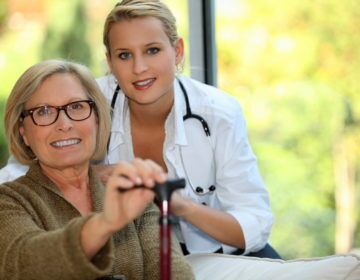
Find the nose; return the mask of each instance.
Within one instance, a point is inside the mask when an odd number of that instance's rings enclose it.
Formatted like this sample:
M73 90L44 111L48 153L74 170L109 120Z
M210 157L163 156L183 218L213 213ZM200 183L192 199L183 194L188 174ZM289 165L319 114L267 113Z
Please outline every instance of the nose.
M148 65L146 60L145 58L141 56L138 56L134 58L133 68L133 72L136 74L140 74L144 72L148 69Z
M60 110L58 118L55 123L56 123L56 129L59 130L66 131L70 130L73 126L73 121L66 115L65 110Z

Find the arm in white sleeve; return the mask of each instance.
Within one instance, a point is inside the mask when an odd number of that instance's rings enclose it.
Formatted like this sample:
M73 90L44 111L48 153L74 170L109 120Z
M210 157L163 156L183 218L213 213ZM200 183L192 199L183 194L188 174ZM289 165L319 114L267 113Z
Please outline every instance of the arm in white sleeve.
M236 101L235 110L229 110L237 113L229 115L228 123L222 125L217 134L217 147L215 154L217 165L216 179L219 186L217 193L222 209L234 217L239 223L243 231L245 242L245 249L244 254L251 252L255 252L263 248L268 241L273 221L273 217L269 203L269 196L262 179L257 165L257 161L249 143L246 128L245 120L240 107ZM226 246L222 247L226 252Z

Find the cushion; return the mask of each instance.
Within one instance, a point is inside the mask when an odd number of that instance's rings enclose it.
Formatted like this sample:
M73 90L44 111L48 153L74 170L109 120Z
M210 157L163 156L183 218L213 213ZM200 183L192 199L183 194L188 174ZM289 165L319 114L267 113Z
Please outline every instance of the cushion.
M193 254L186 256L193 269L197 280L205 279L208 280L227 279L225 280L239 279L244 280L248 279L255 280L268 280L272 279L281 280L308 280L312 279L319 280L323 279L330 280L334 279L339 280L343 279L350 280L360 280L360 257L354 254L342 255L335 255L324 257L304 259L298 259L285 261L283 260L267 259L251 257L227 255L223 254Z

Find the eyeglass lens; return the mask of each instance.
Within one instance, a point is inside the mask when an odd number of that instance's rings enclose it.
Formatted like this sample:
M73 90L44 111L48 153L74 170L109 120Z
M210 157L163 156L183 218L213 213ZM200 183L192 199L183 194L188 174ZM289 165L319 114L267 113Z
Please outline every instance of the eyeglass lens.
M64 110L68 118L75 121L79 121L87 119L91 115L92 109L94 102L90 100L83 100L79 101L73 102L62 106L54 107L56 106L43 106L28 110L28 114L31 115L33 122L37 125L44 126L49 125L55 122L58 118L60 111Z

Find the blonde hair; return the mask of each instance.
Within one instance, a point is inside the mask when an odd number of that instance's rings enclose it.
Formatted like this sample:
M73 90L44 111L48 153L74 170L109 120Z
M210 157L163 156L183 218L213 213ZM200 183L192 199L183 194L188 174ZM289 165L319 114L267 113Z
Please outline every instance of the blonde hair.
M158 0L123 0L115 5L115 6L110 12L107 17L104 25L103 38L103 42L106 48L107 53L110 55L109 32L111 28L114 23L119 22L123 20L128 20L141 17L153 17L159 19L162 23L164 30L168 37L172 46L174 46L176 42L179 38L176 25L176 20L173 14L165 4Z
M110 112L108 104L88 68L80 64L68 61L58 60L47 60L32 66L22 74L15 84L6 103L4 123L6 136L10 151L19 162L25 164L29 164L36 157L28 146L26 146L18 130L22 124L21 119L21 114L25 108L25 104L31 97L38 88L46 79L55 74L62 73L68 73L77 77L90 98L95 102L95 109L98 125L96 144L96 148L91 160L98 160L102 159L106 151L106 147L110 131L111 122L110 117Z

